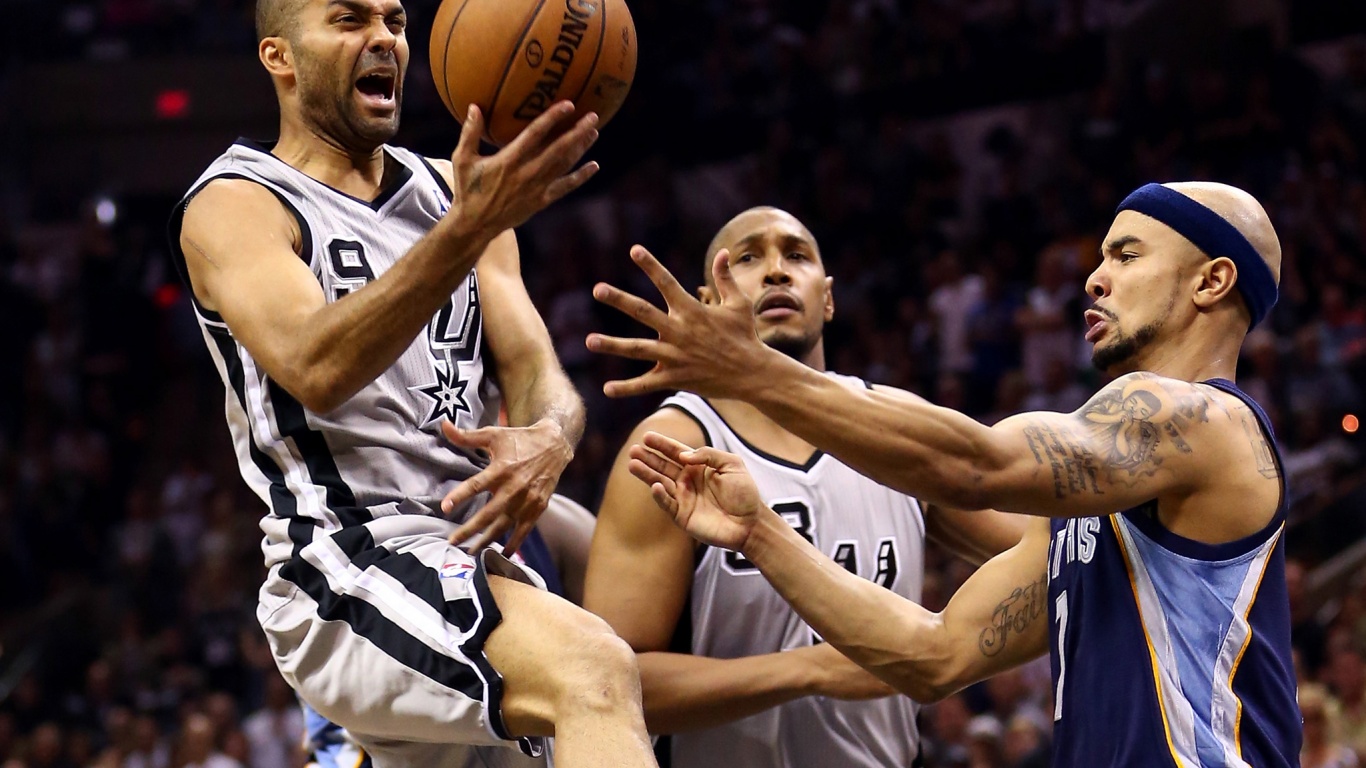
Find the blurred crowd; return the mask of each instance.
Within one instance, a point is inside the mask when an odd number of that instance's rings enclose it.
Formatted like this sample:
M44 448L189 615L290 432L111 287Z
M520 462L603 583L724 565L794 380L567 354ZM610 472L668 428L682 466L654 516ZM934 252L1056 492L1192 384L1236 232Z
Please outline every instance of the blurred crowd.
M1157 64L1104 74L1106 35L1145 2L1064 0L950 2L874 0L791 3L632 3L643 45L640 74L626 110L603 136L604 176L521 236L528 284L589 407L589 430L560 490L593 508L621 440L658 400L606 401L600 383L633 372L630 364L588 355L581 342L587 331L640 332L590 299L591 283L603 279L651 295L624 254L631 243L646 243L679 275L701 277L703 248L722 219L753 203L783 206L811 226L835 282L836 318L826 331L831 368L920 393L990 423L1025 409L1073 410L1099 385L1082 342L1083 285L1118 200L1143 181L1208 178L1243 186L1265 203L1285 248L1280 304L1245 344L1238 382L1269 411L1281 442L1292 495L1291 586L1308 766L1350 766L1366 755L1366 584L1353 582L1327 596L1314 589L1314 569L1366 534L1361 449L1355 426L1366 396L1366 41L1351 42L1340 74L1321 76L1291 49L1253 43L1224 65L1179 72ZM0 222L0 463L0 768L298 768L304 760L300 714L272 665L253 613L262 570L256 521L264 509L241 482L222 417L222 390L165 256L160 234L170 202L140 209L101 199L76 222ZM240 53L253 47L249 3L242 0L117 0L68 4L19 1L61 31L32 56L102 60L175 50ZM1047 664L1035 664L974 687L924 711L927 766L1046 766L1051 708ZM449 123L416 64L401 142L441 157L450 150ZM968 144L938 114L1000 103L1019 107ZM939 608L971 571L931 552L924 602ZM709 195L697 169L710 169L719 193ZM708 196L733 206L708 210Z

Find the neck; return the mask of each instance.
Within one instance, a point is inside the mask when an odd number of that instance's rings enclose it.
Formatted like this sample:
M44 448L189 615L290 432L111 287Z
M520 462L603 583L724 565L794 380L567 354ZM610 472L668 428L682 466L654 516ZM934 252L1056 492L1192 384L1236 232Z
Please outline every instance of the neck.
M1158 346L1138 361L1133 370L1147 371L1169 378L1193 382L1216 378L1234 380L1243 335L1220 330L1216 333L1198 333L1191 330L1181 337L1180 342Z
M743 424L748 426L761 425L767 429L774 430L790 435L782 425L771 419L756 407L742 400L722 399L718 398L711 401L726 419L738 427ZM813 369L822 372L826 372L823 337L803 356L795 359Z
M381 145L369 150L349 149L314 125L309 124L295 116L282 117L279 140L271 152L288 164L309 176L335 188L364 199L372 197L382 185L385 171L385 158Z
M823 337L819 339L808 353L799 359L800 362L820 372L826 372L826 367Z

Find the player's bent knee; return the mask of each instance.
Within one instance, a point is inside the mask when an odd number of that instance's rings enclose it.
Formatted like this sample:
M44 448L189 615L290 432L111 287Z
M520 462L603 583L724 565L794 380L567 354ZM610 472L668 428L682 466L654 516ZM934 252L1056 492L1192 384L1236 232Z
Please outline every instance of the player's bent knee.
M602 619L557 597L517 584L492 584L504 621L490 638L487 650L489 660L505 679L503 714L510 729L519 735L541 735L555 723L581 716L600 716L640 709L639 671L634 652Z

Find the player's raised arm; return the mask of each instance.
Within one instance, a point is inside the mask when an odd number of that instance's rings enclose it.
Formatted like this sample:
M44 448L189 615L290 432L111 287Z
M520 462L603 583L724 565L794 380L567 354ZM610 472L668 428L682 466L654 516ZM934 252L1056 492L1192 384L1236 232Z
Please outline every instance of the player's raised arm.
M724 252L718 255L713 272L721 302L706 306L691 298L650 254L637 247L632 255L660 290L668 305L668 313L610 286L597 285L594 295L658 331L659 339L617 339L594 334L588 339L590 349L656 362L653 370L627 382L609 382L605 391L617 397L663 388L687 389L707 396L733 397L750 402L787 429L880 483L931 502L961 509L991 508L1049 516L1106 514L1154 499L1177 489L1189 491L1209 469L1233 455L1225 436L1243 433L1226 417L1211 425L1208 417L1212 402L1200 386L1137 372L1114 381L1074 414L1034 413L1015 416L990 428L961 413L897 394L848 388L764 346L755 335L753 312L736 290ZM1186 454L1180 462L1165 461L1177 453Z
M943 612L937 614L852 574L820 552L763 503L740 458L711 448L689 451L685 445L654 433L631 448L631 473L651 487L652 497L689 533L707 543L742 552L807 623L835 648L895 688L920 701L935 701L971 683L1047 652L1047 552L1050 538L1047 521L1032 521L1020 543L985 564L959 589Z
M552 340L523 283L516 237L511 229L494 240L476 268L482 299L486 340L497 366L499 384L507 403L508 424L461 432L448 422L442 425L444 434L457 445L488 452L490 465L455 488L442 503L445 511L455 510L481 492L490 492L489 501L451 536L456 543L483 532L471 545L476 549L512 530L506 549L514 552L544 510L563 471L572 458L584 427L584 403L558 361Z
M494 237L587 180L597 166L591 163L570 174L570 170L597 136L592 114L585 117L554 139L550 132L569 120L573 108L565 102L542 114L514 143L495 155L480 158L477 145L483 123L474 109L453 159L456 185L452 210L389 271L339 301L328 303L308 267L299 224L266 186L242 179L213 180L186 204L177 245L185 256L190 281L200 305L219 314L267 375L312 411L322 414L335 408L391 366L470 271Z
M818 694L847 699L869 698L891 694L891 690L827 645L747 657L724 659L668 651L691 590L697 543L654 504L649 489L629 473L629 447L651 430L669 434L695 447L706 444L702 430L682 411L666 408L651 415L630 436L613 466L599 511L590 552L584 607L605 619L638 653L646 723L652 733L671 733L715 726L748 716L802 696Z

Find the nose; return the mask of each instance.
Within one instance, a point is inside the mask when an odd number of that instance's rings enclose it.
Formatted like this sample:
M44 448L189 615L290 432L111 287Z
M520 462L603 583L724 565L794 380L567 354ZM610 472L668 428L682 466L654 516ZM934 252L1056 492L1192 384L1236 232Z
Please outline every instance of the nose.
M1088 277L1086 283L1086 292L1094 298L1099 299L1108 296L1110 292L1110 285L1108 276L1105 272L1105 265L1103 261Z
M786 259L781 251L774 250L767 255L766 262L766 268L764 282L768 285L784 285L791 283L791 276L787 269Z
M388 53L394 50L397 43L398 38L381 18L375 26L367 49L373 53Z

